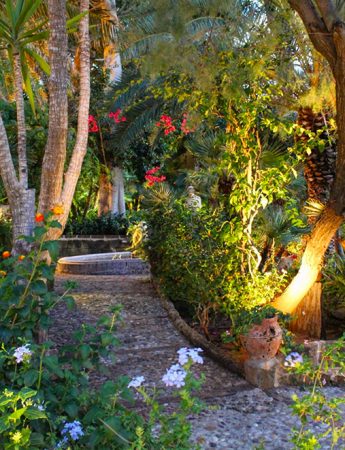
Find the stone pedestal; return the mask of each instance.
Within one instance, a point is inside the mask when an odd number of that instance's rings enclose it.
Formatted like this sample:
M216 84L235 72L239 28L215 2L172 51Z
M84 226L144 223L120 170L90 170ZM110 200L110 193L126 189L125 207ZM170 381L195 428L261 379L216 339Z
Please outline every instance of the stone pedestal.
M276 358L271 359L267 360L247 359L244 364L245 376L246 380L250 383L262 389L268 389L280 386L279 380L280 376L279 375L281 362Z

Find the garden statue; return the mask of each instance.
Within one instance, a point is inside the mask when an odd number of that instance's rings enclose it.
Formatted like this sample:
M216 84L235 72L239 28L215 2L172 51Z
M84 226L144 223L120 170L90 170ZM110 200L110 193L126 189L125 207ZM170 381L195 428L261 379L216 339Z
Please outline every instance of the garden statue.
M201 197L195 194L195 191L193 186L189 186L188 185L187 190L188 195L186 201L186 206L190 209L197 209L201 208L202 204L201 201Z

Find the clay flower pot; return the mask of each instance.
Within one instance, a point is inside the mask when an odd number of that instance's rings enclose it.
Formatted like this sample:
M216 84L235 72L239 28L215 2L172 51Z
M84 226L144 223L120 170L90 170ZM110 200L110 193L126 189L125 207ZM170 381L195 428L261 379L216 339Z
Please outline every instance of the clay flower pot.
M249 354L250 359L268 360L274 358L278 351L282 341L282 330L278 323L278 317L271 318L267 318L262 320L261 324L256 324L252 326L247 334L239 337L243 346Z

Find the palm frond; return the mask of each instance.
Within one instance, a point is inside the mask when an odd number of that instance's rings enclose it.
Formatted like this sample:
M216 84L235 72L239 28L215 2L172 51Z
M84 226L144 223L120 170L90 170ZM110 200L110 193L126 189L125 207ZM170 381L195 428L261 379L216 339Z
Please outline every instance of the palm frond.
M174 37L169 33L161 33L157 34L153 34L145 37L139 40L134 43L128 48L122 52L122 56L125 60L128 59L134 59L138 58L147 54L155 48L160 44L166 42L170 42L174 41Z
M188 34L192 36L201 33L211 32L213 30L221 28L225 26L227 22L223 18L215 17L199 17L189 22L185 25L185 30Z
M305 207L304 208L304 212L308 217L313 218L319 218L325 208L324 204L316 200L308 200Z

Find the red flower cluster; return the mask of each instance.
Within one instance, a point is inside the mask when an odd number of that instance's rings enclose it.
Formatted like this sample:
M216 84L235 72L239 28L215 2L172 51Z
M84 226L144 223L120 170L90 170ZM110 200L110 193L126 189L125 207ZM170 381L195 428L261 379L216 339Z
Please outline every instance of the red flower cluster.
M88 120L89 132L98 132L99 130L99 126L98 128L97 122L94 116L93 115L89 115Z
M125 116L123 116L121 117L122 110L121 109L117 109L116 112L110 112L108 115L109 118L113 118L115 122L115 123L119 123L124 122L127 120Z
M148 186L153 186L154 184L158 182L162 182L166 180L166 178L164 175L160 176L154 176L154 174L160 170L160 167L154 167L146 172L145 174L145 178L148 182Z
M155 126L164 128L164 134L167 135L175 131L176 129L176 128L172 123L172 119L170 116L166 115L162 115L160 118L160 121L155 124L157 125Z
M187 113L185 113L184 112L183 117L181 124L181 130L184 134L188 134L195 131L195 129L191 129L187 127Z

